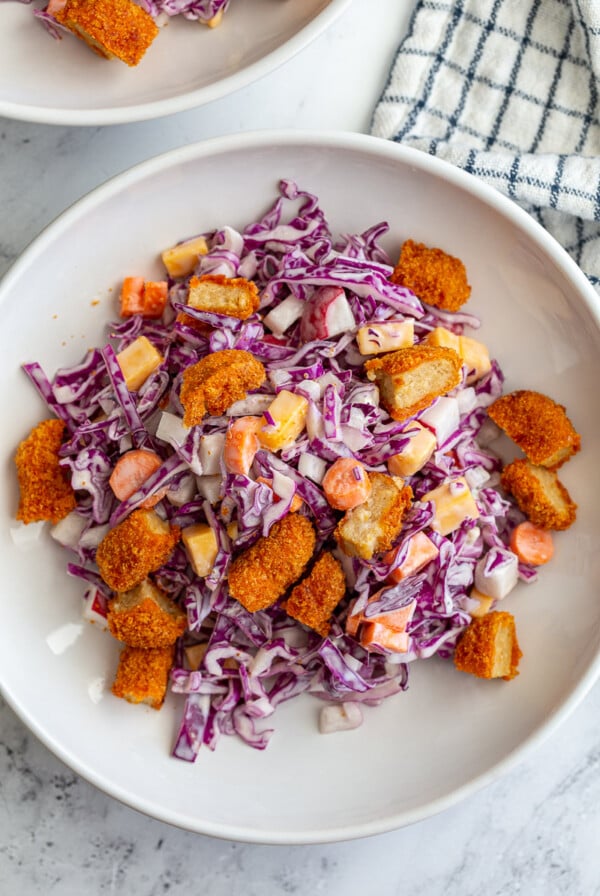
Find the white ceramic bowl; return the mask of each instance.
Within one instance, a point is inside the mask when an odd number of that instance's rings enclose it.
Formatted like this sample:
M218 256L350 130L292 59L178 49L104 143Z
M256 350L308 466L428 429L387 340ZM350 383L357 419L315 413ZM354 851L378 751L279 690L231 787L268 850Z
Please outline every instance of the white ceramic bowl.
M563 721L594 681L600 666L600 507L597 466L600 449L597 385L600 380L600 318L598 298L574 263L533 220L512 203L464 173L419 152L363 136L265 133L208 142L164 155L114 179L68 210L31 245L1 285L0 376L5 404L0 442L3 474L0 481L0 559L1 571L0 677L7 700L36 735L69 766L109 794L150 815L194 831L242 840L280 843L320 842L368 835L399 827L443 809L498 776ZM385 218L392 225L386 244L392 254L408 236L443 248L465 260L473 288L470 309L483 317L482 336L507 373L506 386L540 389L566 405L583 438L583 451L560 471L580 507L576 526L556 537L557 555L534 586L519 586L503 603L515 615L523 654L520 674L513 682L479 680L456 671L450 662L434 659L412 666L410 690L367 712L361 729L325 737L317 731L318 702L304 696L281 706L275 717L277 732L264 754L226 737L214 753L202 749L195 766L169 758L181 707L180 699L171 696L160 713L115 699L108 692L116 664L118 645L92 626L80 624L81 586L64 574L64 553L46 537L28 548L16 548L9 533L18 498L12 458L17 443L45 412L19 365L37 358L49 372L79 359L86 348L103 340L102 324L114 314L116 286L127 272L158 273L157 254L178 238L225 223L241 226L271 206L279 177L295 178L303 188L317 193L334 229L353 233Z
M75 37L67 36L58 44L32 16L32 6L0 0L0 116L43 123L81 126L114 124L154 118L200 106L241 88L271 71L298 52L334 21L349 4L351 0L234 0L219 27L213 30L176 16L163 29L139 65L132 69L123 64L100 59Z

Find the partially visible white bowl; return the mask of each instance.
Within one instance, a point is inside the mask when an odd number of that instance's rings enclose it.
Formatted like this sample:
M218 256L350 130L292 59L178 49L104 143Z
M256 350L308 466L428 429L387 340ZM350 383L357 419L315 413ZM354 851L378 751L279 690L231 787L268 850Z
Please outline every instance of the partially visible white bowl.
M16 1L0 3L0 116L28 121L77 126L116 124L155 118L200 106L241 88L278 67L319 35L350 4L350 0L234 0L218 28L210 29L177 16L165 26L139 65L133 69L116 62L108 63L91 52L82 42L68 35L58 44L32 16L32 7Z
M197 832L250 841L278 843L322 842L374 834L408 824L447 807L504 772L569 715L593 683L600 669L600 502L597 469L600 445L597 385L600 380L600 303L594 291L568 255L522 210L475 179L427 155L360 135L267 133L212 141L173 152L141 165L109 182L67 211L30 246L0 286L0 378L4 385L4 425L0 439L3 475L0 481L0 678L6 698L32 731L68 765L107 793L152 816ZM174 760L169 755L182 704L171 694L160 713L115 699L108 692L116 664L117 644L90 625L80 626L80 584L64 575L64 553L46 537L28 548L16 549L9 532L18 500L12 458L17 443L45 412L19 365L37 358L49 372L80 359L84 349L103 340L102 324L114 314L116 287L126 273L158 274L157 253L179 238L226 223L241 227L271 206L279 177L291 178L318 195L334 231L355 232L386 218L392 227L385 243L393 255L407 236L442 248L464 259L474 291L469 308L483 318L482 336L507 373L506 388L538 388L564 404L582 434L583 449L560 473L580 507L576 526L556 536L557 555L533 586L520 585L503 603L515 615L524 656L519 676L511 683L482 681L455 671L450 662L433 659L412 666L410 690L369 711L360 729L324 738L317 729L318 702L304 696L283 705L275 715L276 733L264 754L228 737L221 740L215 753L202 750L195 766Z

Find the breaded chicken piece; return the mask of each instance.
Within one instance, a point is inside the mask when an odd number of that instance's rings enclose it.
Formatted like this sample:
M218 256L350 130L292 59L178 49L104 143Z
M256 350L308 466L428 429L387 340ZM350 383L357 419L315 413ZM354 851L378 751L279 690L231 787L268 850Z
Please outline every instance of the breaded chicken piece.
M402 481L380 472L368 473L371 484L371 493L365 502L346 512L334 532L334 536L344 553L350 556L357 556L369 561L377 552L390 550L401 529L403 518L412 501L413 493L410 486L397 484Z
M208 355L184 371L180 397L184 410L184 425L190 427L199 424L206 414L220 416L236 401L244 399L248 391L258 389L267 378L264 365L246 350L226 349Z
M242 604L249 612L255 612L272 604L285 593L287 589L299 579L313 555L316 542L316 534L312 523L304 516L298 513L290 513L274 524L267 536L262 537L233 561L229 570L228 580L230 594Z
M285 605L285 609L288 614L324 637L329 633L331 614L346 592L346 582L343 570L338 560L330 552L322 552L309 574L294 587Z
M503 611L493 611L473 620L460 637L454 653L454 664L457 669L482 678L502 678L508 681L518 675L518 665L522 654L517 639L514 617L510 613Z
M519 390L500 397L488 407L488 413L491 418L523 451L532 463L555 470L568 460L571 456L580 450L581 439L566 414L564 406L558 404L544 394L529 390Z
M228 278L222 275L213 275L209 274L199 277L192 277L189 284L189 293L187 303L190 307L204 311L217 313L244 320L251 316L258 309L260 302L258 289L255 283L244 278Z
M86 42L94 52L106 58L117 58L130 66L135 66L140 62L146 51L159 32L157 25L149 14L132 0L67 0L63 8L55 13L56 20Z
M401 421L414 415L420 410L429 406L434 399L449 392L460 383L462 362L458 353L447 347L419 344L368 360L364 365L369 380L376 382L380 390L382 403L392 418Z
M130 646L144 648L165 647L172 644L183 634L187 627L187 615L169 597L150 581L146 579L139 585L127 592L119 594L108 603L107 619L109 630L114 637Z
M161 708L165 698L169 677L169 673L173 663L174 646L147 649L125 646L120 655L116 676L112 688L112 693L116 696L124 699L131 703L144 703L157 710Z
M566 488L560 481L556 473L543 467L534 465L523 459L517 459L504 468L501 478L501 485L513 495L519 507L532 523L544 529L564 530L573 524L576 518L577 505L573 502Z
M153 510L138 509L106 534L98 546L96 553L96 562L103 579L112 590L119 592L127 592L141 584L148 574L158 569L168 560L180 537L180 529L166 522Z
M48 520L56 524L75 508L76 504L75 494L71 486L68 475L59 464L59 453L66 427L61 419L48 419L36 425L26 439L22 441L18 447L15 458L20 494L19 504L16 518L26 524L32 522Z
M444 252L438 248L430 248L423 244L408 240L402 246L399 260L390 278L392 282L409 288L425 303L449 311L456 311L470 298L471 288L468 282L465 266L461 260Z

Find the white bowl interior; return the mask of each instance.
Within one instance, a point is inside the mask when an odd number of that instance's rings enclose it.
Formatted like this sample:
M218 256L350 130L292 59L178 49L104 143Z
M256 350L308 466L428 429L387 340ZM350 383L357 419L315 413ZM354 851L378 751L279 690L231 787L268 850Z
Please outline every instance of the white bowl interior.
M138 66L133 69L117 62L108 62L92 53L82 42L67 34L60 43L52 39L41 25L32 18L32 7L16 2L0 2L0 114L28 120L68 124L106 124L150 118L203 104L232 91L261 76L291 56L328 24L348 4L348 0L234 0L219 27L213 30L177 16L165 26Z
M8 700L44 742L75 770L112 795L145 812L196 831L242 839L275 842L310 842L364 835L392 828L435 812L489 780L562 719L591 684L598 669L600 648L600 506L596 465L600 450L597 385L600 380L600 331L596 296L564 253L518 209L465 176L424 155L367 138L345 135L322 137L267 134L194 146L148 163L108 184L69 211L36 241L6 279L1 292L0 376L4 385L6 422L0 440L3 475L0 479L0 563L2 568L0 674ZM161 712L125 704L108 693L119 649L109 636L80 620L81 585L64 574L65 554L46 537L27 547L16 547L10 535L17 499L12 455L18 442L45 412L19 365L37 358L48 372L77 361L88 347L103 341L103 323L114 315L117 287L124 274L158 272L157 253L177 239L226 222L241 227L271 206L279 177L292 178L319 197L332 227L350 233L384 219L391 223L386 246L393 255L408 236L442 248L464 259L473 288L470 309L483 318L480 334L506 372L506 388L538 388L564 404L583 437L583 450L560 473L580 508L576 526L556 537L557 555L534 585L520 585L503 603L515 615L522 651L521 674L512 682L478 680L455 671L451 663L435 659L412 666L410 690L367 712L361 729L325 737L317 731L318 702L304 697L281 706L275 717L276 733L265 753L256 752L232 739L222 739L215 753L203 750L194 766L174 760L169 755L182 703L171 695Z

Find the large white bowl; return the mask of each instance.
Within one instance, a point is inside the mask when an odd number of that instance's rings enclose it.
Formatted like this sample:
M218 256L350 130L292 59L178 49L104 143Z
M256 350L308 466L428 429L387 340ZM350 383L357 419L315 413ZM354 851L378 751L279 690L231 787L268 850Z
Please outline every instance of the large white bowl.
M114 179L68 210L30 246L0 287L0 376L5 404L0 442L3 475L0 480L0 677L7 700L36 735L69 766L109 794L150 815L194 831L242 840L280 843L322 842L383 832L423 818L459 800L499 775L563 721L591 686L600 669L600 506L597 469L600 445L597 385L600 381L600 319L598 298L567 254L523 211L473 178L424 154L366 136L267 133L207 142L164 155ZM111 637L80 621L81 585L64 574L64 553L46 537L31 547L16 548L9 533L18 498L12 457L17 443L45 412L19 365L37 358L49 372L80 359L84 349L103 340L102 324L114 313L116 287L125 273L158 273L157 254L178 238L225 223L241 226L271 206L279 177L293 178L318 195L334 229L355 232L386 218L392 227L386 245L393 254L407 236L441 247L465 259L473 289L471 309L483 318L482 336L507 373L507 386L541 389L566 405L583 438L583 451L560 471L580 507L576 526L556 537L557 555L534 586L519 585L504 603L515 614L523 655L520 675L512 682L485 682L455 671L451 663L435 659L412 666L410 690L369 711L360 730L326 737L317 732L318 702L304 696L281 706L275 717L277 732L264 754L226 737L214 753L202 749L195 766L169 758L181 707L180 699L171 696L160 713L115 699L108 693L119 649Z
M349 4L352 0L234 0L219 28L211 29L175 16L163 29L139 65L133 69L116 62L109 63L95 55L80 41L69 35L58 44L32 16L32 6L0 0L0 116L44 123L82 126L115 124L159 117L199 106L239 89L276 68L318 36Z

